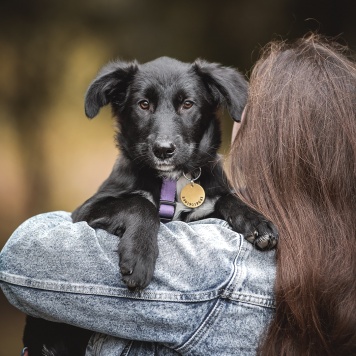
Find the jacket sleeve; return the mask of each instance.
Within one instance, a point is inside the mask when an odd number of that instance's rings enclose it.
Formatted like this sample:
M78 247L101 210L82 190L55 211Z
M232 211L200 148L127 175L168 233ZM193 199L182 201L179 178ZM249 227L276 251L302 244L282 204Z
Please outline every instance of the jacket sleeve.
M227 223L216 219L210 219L195 223L172 222L161 226L158 239L159 253L153 280L145 290L140 292L130 292L121 280L117 253L119 238L100 229L94 230L85 222L73 223L68 212L53 212L36 216L23 223L11 236L0 255L0 279L3 292L11 303L25 313L50 320L63 322L120 338L162 343L176 349L192 338L216 310L217 302L236 275L236 262L244 239L229 229Z

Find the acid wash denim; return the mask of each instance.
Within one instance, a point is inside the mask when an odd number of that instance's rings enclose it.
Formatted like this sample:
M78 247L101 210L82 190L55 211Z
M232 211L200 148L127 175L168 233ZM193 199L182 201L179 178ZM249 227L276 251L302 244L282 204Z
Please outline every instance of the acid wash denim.
M118 255L119 238L99 229L94 231L86 222L73 223L68 212L53 212L36 216L23 223L12 235L0 255L0 278L3 291L11 303L23 312L33 316L68 323L95 331L88 345L86 355L204 355L255 355L259 340L274 311L273 287L275 276L275 253L258 251L240 235L232 231L226 222L216 219L208 219L188 224L181 222L171 222L161 226L158 239L159 253L153 280L144 291L130 292L120 278Z

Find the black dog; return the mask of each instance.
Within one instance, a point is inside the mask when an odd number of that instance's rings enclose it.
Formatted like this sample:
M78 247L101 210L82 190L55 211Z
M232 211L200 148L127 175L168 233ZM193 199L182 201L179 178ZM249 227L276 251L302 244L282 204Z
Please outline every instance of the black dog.
M247 84L242 75L235 70L201 60L190 64L164 57L141 65L135 62L115 62L105 66L89 87L85 101L86 116L94 118L102 106L110 103L118 126L117 144L121 154L110 175L95 195L74 211L72 215L74 222L85 221L93 228L102 228L113 234L120 236L119 253L122 278L130 289L141 289L146 287L152 278L158 253L157 238L160 220L168 215L168 219L191 221L206 217L217 217L228 221L234 230L242 234L259 249L273 248L277 242L277 232L273 225L261 215L247 206L232 193L217 153L222 140L217 112L221 106L226 106L231 117L238 121L246 102ZM174 198L168 202L164 191L167 185L173 186L169 193ZM32 327L27 325L27 335Z

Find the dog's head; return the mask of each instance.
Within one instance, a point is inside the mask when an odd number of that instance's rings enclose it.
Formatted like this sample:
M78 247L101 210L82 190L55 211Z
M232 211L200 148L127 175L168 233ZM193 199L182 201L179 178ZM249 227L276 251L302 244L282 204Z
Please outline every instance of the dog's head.
M167 57L163 57L141 65L136 62L126 62L118 61L106 65L91 84L87 92L85 102L86 115L90 118L94 118L102 106L110 103L119 126L117 138L119 147L124 155L139 165L149 166L163 176L172 176L191 171L213 160L220 145L221 137L217 115L218 108L225 105L234 120L239 121L247 96L247 83L243 76L235 70L202 60L198 60L191 64L185 63Z

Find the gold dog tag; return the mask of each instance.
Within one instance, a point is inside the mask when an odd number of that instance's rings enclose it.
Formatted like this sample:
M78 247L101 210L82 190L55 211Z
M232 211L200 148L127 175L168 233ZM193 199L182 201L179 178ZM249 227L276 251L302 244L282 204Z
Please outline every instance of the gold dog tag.
M193 183L195 182L191 182L191 183L184 186L181 192L180 196L182 203L186 206L190 208L194 208L198 207L203 204L203 203L205 199L205 192L203 188L198 184Z

